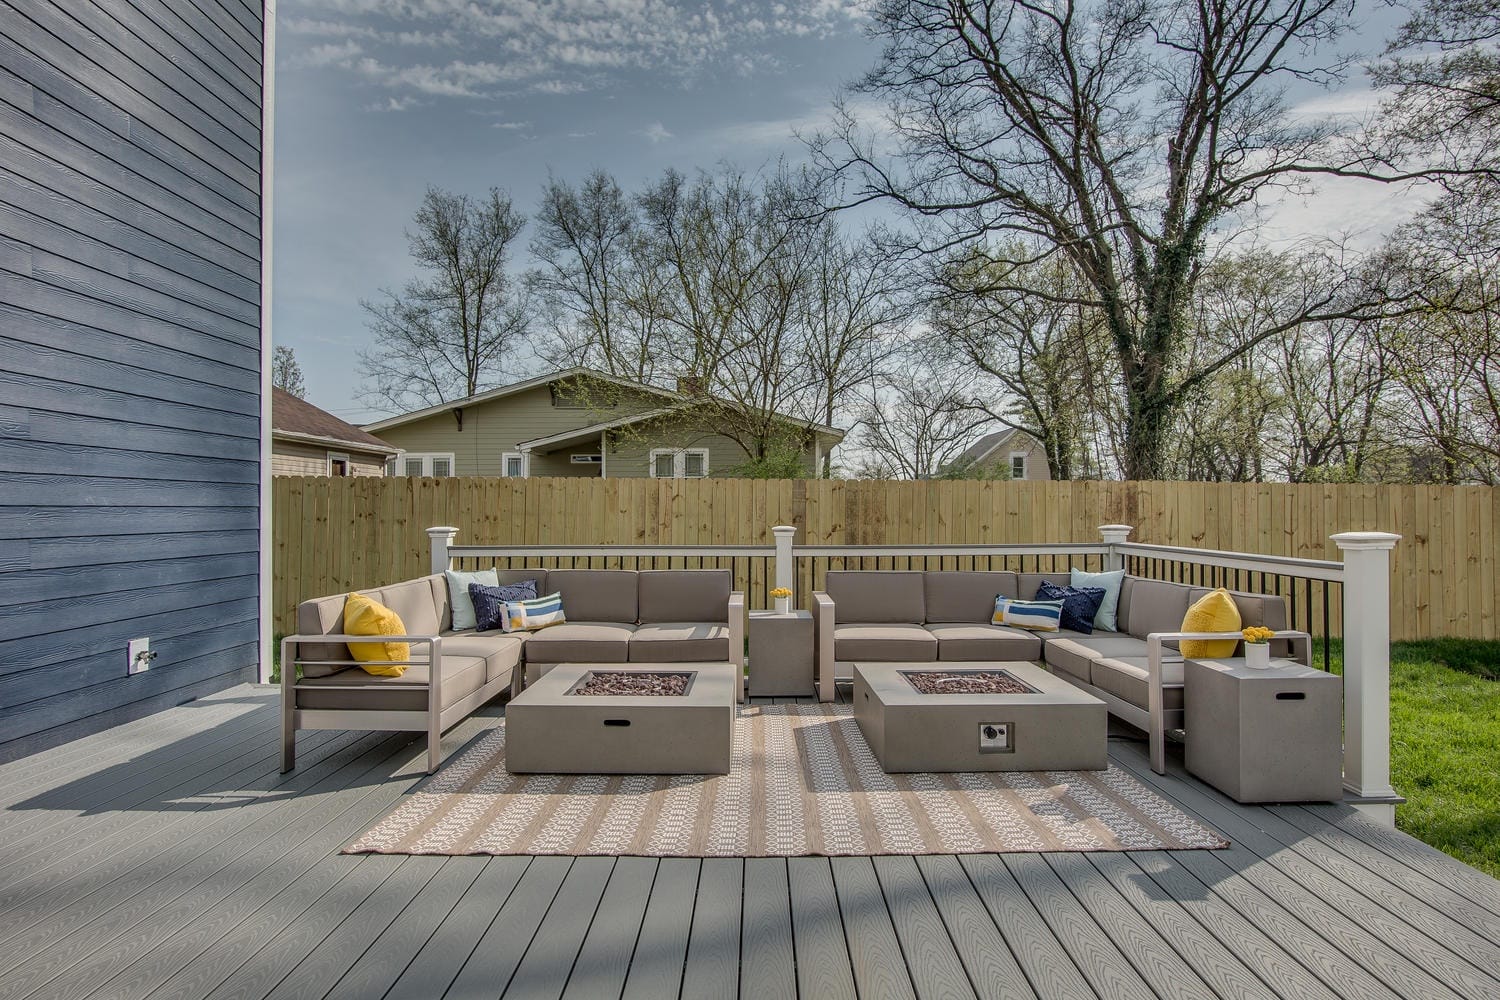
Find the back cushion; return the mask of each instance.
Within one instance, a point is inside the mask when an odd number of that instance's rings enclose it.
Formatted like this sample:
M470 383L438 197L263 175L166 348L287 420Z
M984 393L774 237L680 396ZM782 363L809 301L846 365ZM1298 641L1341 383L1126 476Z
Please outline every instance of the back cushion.
M1119 629L1141 639L1153 632L1181 632L1184 617L1189 605L1190 588L1185 585L1135 578L1127 576L1122 587L1119 615Z
M825 590L835 602L835 618L838 623L895 623L922 624L925 620L924 573L917 571L829 571L826 577Z
M401 619L406 634L435 634L441 631L441 620L439 614L440 602L446 602L446 579L441 576L430 576L364 592L367 596L395 612Z
M707 569L703 570L647 570L638 572L638 593L639 619L641 623L723 623L727 621L727 605L732 586L731 575L728 570Z
M297 609L297 634L337 634L343 632L343 612L346 595L337 595L302 602ZM352 659L346 643L302 643L293 648L291 655L297 659L313 661L348 661ZM316 663L305 663L303 669L303 677L326 677L345 668L345 664L334 666L321 666Z
M565 615L570 622L600 622L633 623L638 622L637 573L633 570L598 570L560 569L547 572L546 591L560 593Z
M1041 583L1045 581L1061 587L1071 587L1071 571L1061 573L1019 573L1017 579L1018 595L1020 599L1029 601L1036 599L1037 590Z
M996 595L1018 597L1016 573L1001 571L987 572L929 571L924 574L926 621L934 623L986 623L992 620Z
M1263 595L1231 591L1230 595L1238 609L1242 620L1242 627L1262 626L1277 630L1283 630L1287 628L1286 606L1284 597L1272 595ZM1193 588L1190 593L1190 603L1195 602L1211 591L1203 588Z

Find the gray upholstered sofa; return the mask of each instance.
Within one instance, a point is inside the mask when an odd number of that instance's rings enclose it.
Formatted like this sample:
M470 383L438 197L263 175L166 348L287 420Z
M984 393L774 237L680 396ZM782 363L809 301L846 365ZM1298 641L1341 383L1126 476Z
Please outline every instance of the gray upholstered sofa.
M1203 587L1125 576L1117 609L1117 631L1037 633L990 624L996 595L1032 600L1043 580L1067 587L1069 573L876 571L829 571L824 590L813 594L820 691L830 697L835 677L847 677L859 661L912 662L1036 661L1044 663L1052 672L1105 701L1111 713L1147 731L1151 735L1153 765L1161 765L1164 732L1183 725L1183 658L1175 649L1178 639L1211 636L1180 631L1187 608L1207 591ZM1310 662L1310 640L1305 633L1286 631L1286 604L1280 596L1232 593L1244 626L1264 626L1280 633L1272 652Z
M744 595L733 592L728 570L643 570L528 569L499 571L502 584L536 579L539 594L560 592L567 623L528 633L453 631L447 581L439 574L361 592L398 613L409 635L384 637L379 641L411 641L409 666L401 677L373 676L352 661L347 642L373 640L342 634L345 593L306 601L298 606L298 634L284 637L282 655L283 719L283 771L295 765L294 742L297 729L362 729L428 732L429 771L435 771L441 760L440 734L503 691L519 692L528 673L534 677L561 662L638 663L689 662L723 663L736 674L736 696L743 696Z

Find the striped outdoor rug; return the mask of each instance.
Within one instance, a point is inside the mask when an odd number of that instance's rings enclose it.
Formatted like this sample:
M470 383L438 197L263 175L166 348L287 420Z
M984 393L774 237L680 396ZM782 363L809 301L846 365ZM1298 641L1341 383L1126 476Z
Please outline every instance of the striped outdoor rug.
M744 707L736 725L733 770L725 776L576 776L512 775L505 769L505 730L502 724L477 740L348 847L344 853L690 856L914 855L993 852L1209 849L1228 846L1216 832L1189 817L1118 766L1099 771L887 775L880 769L847 704Z

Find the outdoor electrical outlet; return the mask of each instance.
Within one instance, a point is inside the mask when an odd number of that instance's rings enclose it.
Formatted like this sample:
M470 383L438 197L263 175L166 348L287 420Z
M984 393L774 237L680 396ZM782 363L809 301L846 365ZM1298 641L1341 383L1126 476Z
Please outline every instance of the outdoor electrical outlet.
M1012 727L1010 723L984 723L979 725L979 753L997 753L1012 752L1014 748L1011 741Z
M151 651L149 638L139 638L128 641L128 674L135 674L149 669L157 654Z

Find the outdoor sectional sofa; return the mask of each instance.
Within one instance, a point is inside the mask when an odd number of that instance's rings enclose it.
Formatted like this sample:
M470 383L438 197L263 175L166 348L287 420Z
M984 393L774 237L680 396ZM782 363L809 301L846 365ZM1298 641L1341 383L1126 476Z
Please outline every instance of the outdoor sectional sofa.
M1117 631L1040 633L990 624L997 594L1031 600L1044 580L1067 587L1070 574L1042 573L877 570L827 572L824 590L813 594L818 673L828 691L835 677L848 676L855 662L974 662L1041 661L1054 673L1103 700L1112 714L1150 733L1153 767L1164 768L1164 734L1183 725L1183 658L1175 648L1178 639L1212 637L1180 631L1187 608L1208 591L1201 587L1125 576L1117 609ZM1260 625L1279 632L1272 652L1310 663L1310 639L1305 633L1286 631L1286 606L1283 597L1235 592L1233 596L1245 627Z
M519 692L529 671L534 676L562 662L613 663L721 662L736 675L736 697L743 695L744 595L732 592L728 570L657 570L515 569L498 571L501 584L536 579L539 594L560 593L567 622L533 632L453 631L447 581L441 573L362 592L399 615L409 635L380 637L380 641L410 641L410 664L401 677L370 675L353 661L346 642L372 639L342 633L346 593L305 601L298 606L297 635L284 637L282 651L283 725L283 771L294 768L297 729L422 731L428 734L428 771L436 771L441 759L440 734L503 691Z

